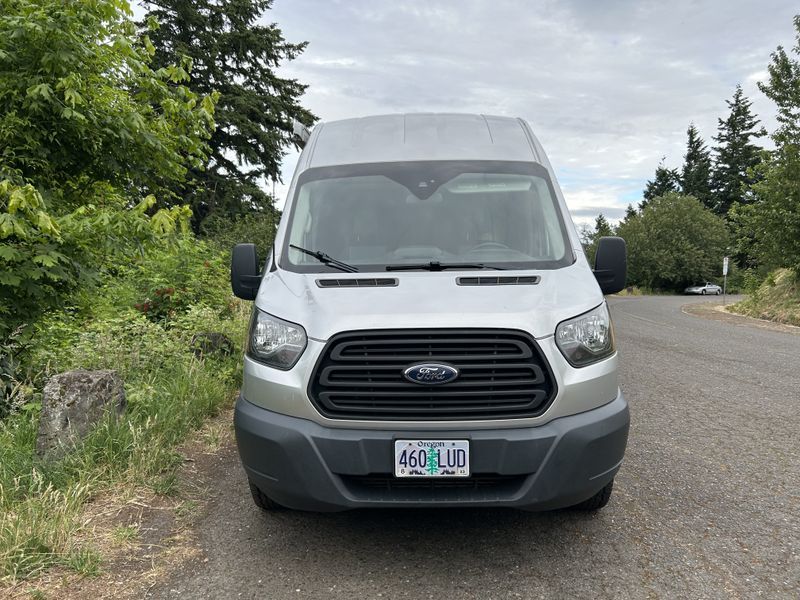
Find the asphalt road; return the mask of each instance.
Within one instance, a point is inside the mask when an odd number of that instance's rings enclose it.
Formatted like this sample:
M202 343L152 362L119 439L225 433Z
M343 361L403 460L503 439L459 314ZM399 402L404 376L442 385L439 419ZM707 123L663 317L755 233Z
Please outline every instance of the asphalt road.
M412 511L360 511L336 514L279 513L263 515L252 504L234 448L229 444L220 455L219 477L211 483L209 511L197 523L203 555L149 591L152 598L618 598L799 598L800 586L800 335L686 315L680 308L691 299L676 297L642 297L611 300L622 358L622 386L632 408L632 426L628 451L609 507L595 515L562 512L533 514L504 510Z

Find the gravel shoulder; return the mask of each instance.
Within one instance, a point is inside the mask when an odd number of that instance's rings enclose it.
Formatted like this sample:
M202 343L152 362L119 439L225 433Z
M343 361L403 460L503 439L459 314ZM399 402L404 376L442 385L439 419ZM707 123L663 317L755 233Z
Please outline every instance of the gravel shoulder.
M796 335L800 335L800 327L742 315L728 311L727 306L739 301L742 297L735 297L724 306L719 299L708 301L696 301L690 302L683 306L682 310L687 314L699 317L725 322L736 326L755 327Z

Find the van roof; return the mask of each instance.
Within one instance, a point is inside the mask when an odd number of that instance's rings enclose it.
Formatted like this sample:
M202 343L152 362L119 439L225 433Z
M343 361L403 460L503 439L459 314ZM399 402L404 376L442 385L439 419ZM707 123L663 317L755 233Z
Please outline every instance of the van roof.
M540 162L532 132L524 120L517 118L470 114L414 113L372 116L319 123L314 129L308 144L305 168L345 164L423 160L486 160Z

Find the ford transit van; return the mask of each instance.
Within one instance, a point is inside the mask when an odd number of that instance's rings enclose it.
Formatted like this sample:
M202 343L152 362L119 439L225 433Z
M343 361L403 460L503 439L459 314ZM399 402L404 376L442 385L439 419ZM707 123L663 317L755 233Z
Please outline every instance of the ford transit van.
M258 258L253 244L238 244L232 251L231 279L235 295L255 302L244 361L243 387L235 409L235 436L255 503L263 509L289 508L314 511L334 511L366 507L513 507L538 511L568 507L596 510L607 504L628 441L629 409L618 384L618 358L611 318L603 295L623 289L626 275L626 246L620 238L602 238L593 265L589 266L547 156L526 122L518 118L446 114L398 114L319 123L313 130L300 156L270 255Z

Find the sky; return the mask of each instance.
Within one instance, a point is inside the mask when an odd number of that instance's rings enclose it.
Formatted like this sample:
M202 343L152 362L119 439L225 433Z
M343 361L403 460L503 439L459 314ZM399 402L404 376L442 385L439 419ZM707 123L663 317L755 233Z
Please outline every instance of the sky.
M668 167L680 167L685 151L687 125L694 122L709 145L736 85L740 83L767 130L774 130L774 106L756 87L765 77L771 54L779 44L789 49L795 44L792 18L800 9L796 2L777 0L745 1L555 0L276 0L264 20L278 23L289 42L309 41L305 53L278 69L281 76L295 78L309 86L301 102L323 121L368 115L401 112L469 112L522 117L532 125L555 169L573 218L578 224L591 223L600 212L613 221L622 217L627 204L640 202L642 189L664 155ZM275 184L281 206L298 156L294 151L283 160L283 184Z

